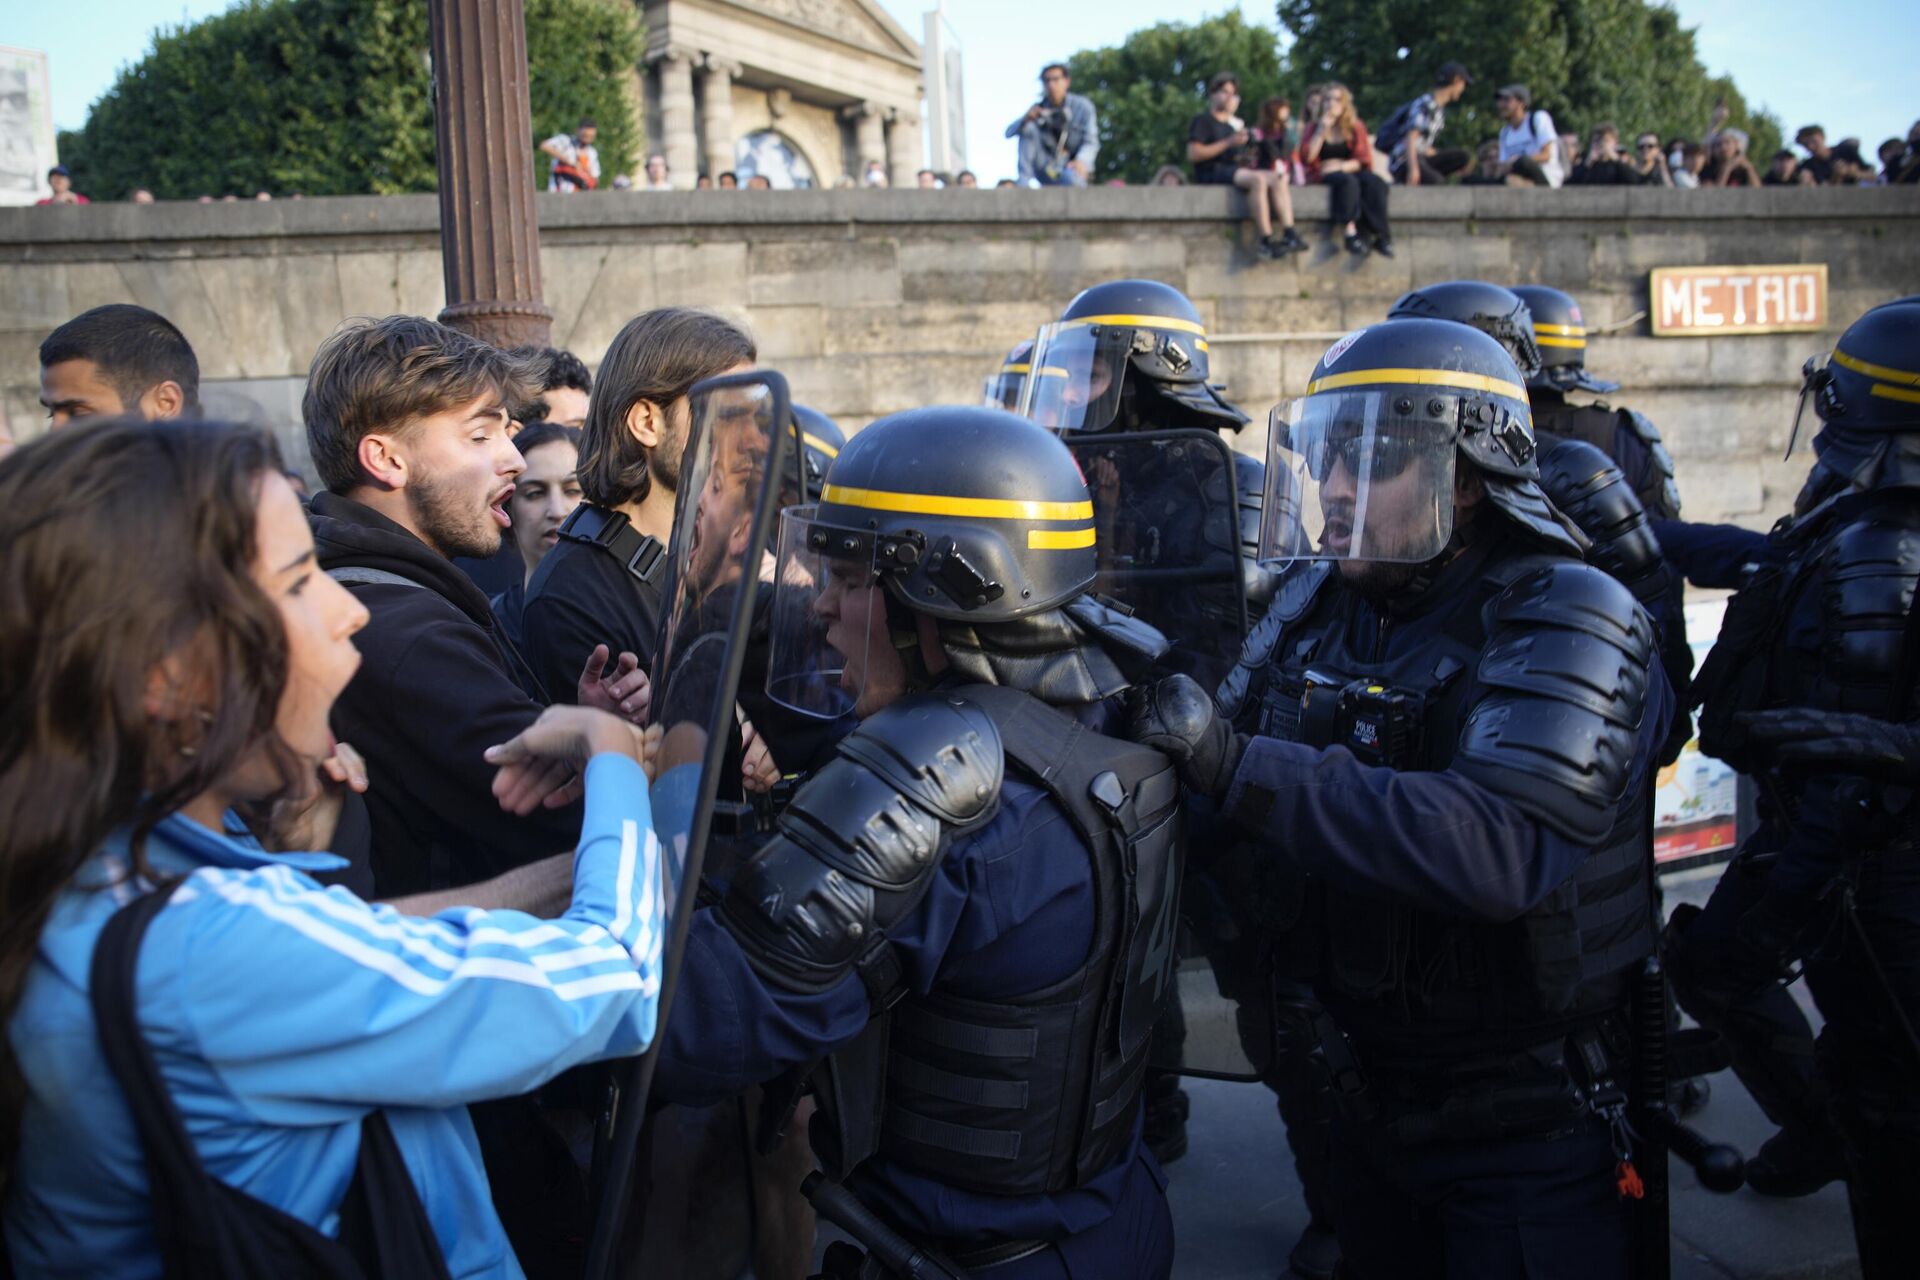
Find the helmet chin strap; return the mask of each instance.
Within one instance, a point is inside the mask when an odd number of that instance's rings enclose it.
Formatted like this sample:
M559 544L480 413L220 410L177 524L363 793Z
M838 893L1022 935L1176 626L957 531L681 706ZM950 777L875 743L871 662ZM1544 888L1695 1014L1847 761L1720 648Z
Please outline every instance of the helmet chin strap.
M923 692L934 687L937 677L930 671L921 641L919 616L889 590L883 590L890 640L905 664L907 692Z

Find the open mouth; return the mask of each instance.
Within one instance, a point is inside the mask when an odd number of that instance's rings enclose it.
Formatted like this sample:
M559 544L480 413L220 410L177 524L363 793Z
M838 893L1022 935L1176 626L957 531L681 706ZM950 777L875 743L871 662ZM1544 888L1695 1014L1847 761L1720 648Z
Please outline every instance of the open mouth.
M1326 551L1338 554L1346 552L1351 544L1352 526L1350 522L1342 519L1328 519L1323 531L1323 543Z
M510 484L497 494L494 501L489 505L489 512L502 529L511 528L511 518L506 509L506 505L513 495L515 490Z

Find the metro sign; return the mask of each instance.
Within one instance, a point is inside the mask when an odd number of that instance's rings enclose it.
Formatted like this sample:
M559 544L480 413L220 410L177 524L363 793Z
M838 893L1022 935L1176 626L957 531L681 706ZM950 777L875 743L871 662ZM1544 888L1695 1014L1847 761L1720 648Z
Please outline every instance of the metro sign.
M1651 271L1649 288L1652 334L1662 337L1804 332L1819 331L1828 327L1827 265L1823 264L1656 268Z

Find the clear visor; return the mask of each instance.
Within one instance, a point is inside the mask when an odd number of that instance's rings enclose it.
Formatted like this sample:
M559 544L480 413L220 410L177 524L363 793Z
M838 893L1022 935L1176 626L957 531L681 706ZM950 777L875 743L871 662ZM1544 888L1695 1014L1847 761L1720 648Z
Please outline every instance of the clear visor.
M1022 363L1003 367L1000 371L985 378L983 382L982 402L984 406L1018 412L1027 377L1029 365Z
M1431 559L1445 547L1453 531L1456 428L1451 424L1396 415L1392 410L1393 391L1321 394L1277 405L1269 419L1267 490L1261 537L1262 561L1307 559L1418 563Z
M1071 321L1044 326L1036 336L1018 412L1039 424L1055 431L1103 430L1113 422L1117 412L1134 330Z
M770 622L767 695L788 708L817 718L834 719L856 709L865 690L869 656L875 644L890 645L885 602L874 560L873 533L818 523L815 505L789 507L781 513Z

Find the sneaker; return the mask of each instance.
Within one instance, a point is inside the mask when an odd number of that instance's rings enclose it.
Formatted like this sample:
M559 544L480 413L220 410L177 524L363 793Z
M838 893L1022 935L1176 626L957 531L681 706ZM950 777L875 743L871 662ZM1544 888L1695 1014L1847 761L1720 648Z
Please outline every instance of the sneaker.
M1359 234L1353 233L1344 236L1344 247L1349 253L1358 257L1364 257L1368 252L1367 244Z
M1339 1244L1332 1231L1323 1225L1310 1224L1289 1253L1288 1270L1280 1280L1331 1280L1338 1272L1342 1256Z
M1263 260L1276 260L1284 256L1286 251L1280 243L1270 236L1260 238L1256 248L1256 256Z
M1394 257L1393 245L1390 238L1376 239L1372 246L1372 251L1383 257L1390 259Z
M1299 233L1297 228L1290 226L1285 228L1276 246L1282 256L1308 250L1309 246L1307 242Z
M1778 1198L1793 1198L1809 1195L1834 1181L1845 1179L1846 1171L1837 1136L1829 1132L1812 1133L1803 1129L1783 1128L1746 1161L1746 1183L1758 1194Z

